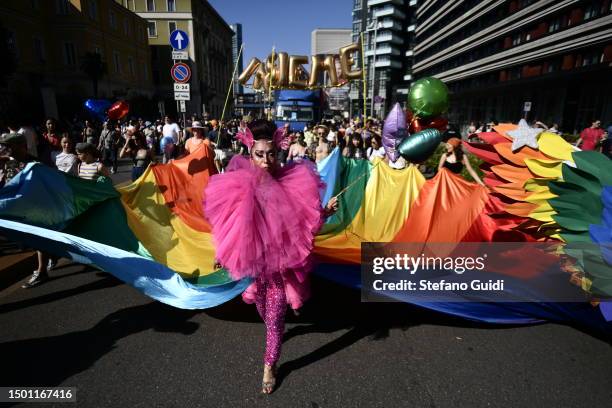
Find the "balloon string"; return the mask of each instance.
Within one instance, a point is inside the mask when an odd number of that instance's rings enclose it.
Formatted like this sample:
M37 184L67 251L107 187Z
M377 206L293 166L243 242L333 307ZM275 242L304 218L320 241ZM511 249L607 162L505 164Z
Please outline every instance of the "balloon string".
M359 181L363 178L369 174L366 172L354 180L333 197L333 198L337 198L348 190ZM380 160L373 166L370 172L371 172L384 160Z

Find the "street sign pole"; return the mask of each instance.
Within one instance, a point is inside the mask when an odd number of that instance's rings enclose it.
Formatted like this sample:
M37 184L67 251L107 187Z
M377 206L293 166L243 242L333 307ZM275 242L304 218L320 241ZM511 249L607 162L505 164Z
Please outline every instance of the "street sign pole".
M189 81L191 77L191 69L184 61L189 61L189 56L186 50L189 43L189 37L185 31L177 29L170 33L169 42L173 49L172 54L173 66L171 70L171 76L175 82L174 87L174 98L177 104L177 113L182 113L183 123L183 127L186 127L186 101L190 100L190 88Z

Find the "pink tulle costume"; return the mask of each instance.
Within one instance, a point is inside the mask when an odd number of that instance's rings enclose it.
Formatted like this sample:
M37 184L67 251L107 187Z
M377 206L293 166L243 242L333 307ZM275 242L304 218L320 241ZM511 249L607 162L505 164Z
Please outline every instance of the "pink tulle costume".
M212 176L205 191L204 213L211 225L216 248L216 258L228 271L232 279L253 278L253 282L242 295L246 303L256 303L257 309L267 328L265 364L272 365L278 361L284 329L284 320L287 303L294 309L300 308L309 295L308 275L312 267L312 255L314 236L322 225L323 215L319 192L323 185L313 164L309 162L295 163L278 169L271 173L254 165L247 157L235 156L230 162L225 173Z

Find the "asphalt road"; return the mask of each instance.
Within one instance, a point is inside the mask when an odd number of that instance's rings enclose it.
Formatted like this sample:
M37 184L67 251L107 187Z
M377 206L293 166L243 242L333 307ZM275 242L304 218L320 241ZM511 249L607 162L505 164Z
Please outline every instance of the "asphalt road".
M278 391L269 396L260 394L265 331L254 307L236 299L216 308L198 311L180 310L155 302L108 274L63 261L51 274L53 279L40 287L24 291L17 283L0 293L0 386L76 386L78 407L429 407L607 407L612 399L612 349L608 343L574 328L552 324L522 327L477 326L402 304L361 304L358 293L322 280L314 280L313 297L299 317L289 316L280 368ZM63 408L70 404L54 404Z

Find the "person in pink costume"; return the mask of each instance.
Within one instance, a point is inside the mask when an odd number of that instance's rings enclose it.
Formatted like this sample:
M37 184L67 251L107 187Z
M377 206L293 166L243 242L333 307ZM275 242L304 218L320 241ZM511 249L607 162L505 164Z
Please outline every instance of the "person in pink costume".
M307 161L293 163L283 167L278 166L277 153L285 137L283 129L277 129L273 123L265 120L256 120L248 126L244 125L236 137L250 149L250 158L238 155L233 157L225 173L212 176L205 190L204 209L205 215L211 226L216 248L216 260L227 269L232 279L252 278L253 282L242 295L245 302L256 304L258 312L266 326L266 346L264 360L263 393L270 394L274 389L276 378L276 365L280 356L287 303L294 311L300 308L309 295L308 275L312 267L312 255L314 237L327 216L337 211L337 198L332 198L323 210L320 199L320 190L324 187L314 165Z

